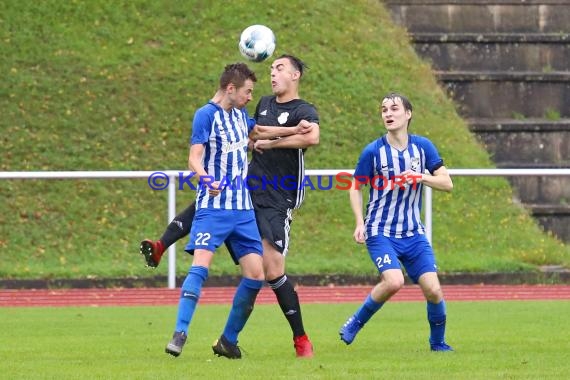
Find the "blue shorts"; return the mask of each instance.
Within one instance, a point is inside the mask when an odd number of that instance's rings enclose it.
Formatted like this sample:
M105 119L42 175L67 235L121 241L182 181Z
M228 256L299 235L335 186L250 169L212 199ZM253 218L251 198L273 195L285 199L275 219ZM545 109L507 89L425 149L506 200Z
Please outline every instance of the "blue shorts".
M411 237L395 238L387 237L382 235L378 235L367 238L366 243L370 257L377 269L380 273L389 269L401 269L400 262L404 267L411 280L416 284L421 275L428 272L437 272L437 268L434 255L433 250L425 235L416 235Z
M184 250L188 252L198 249L205 249L213 252L225 242L231 247L230 252L233 260L237 264L240 258L248 254L253 253L261 255L263 251L260 234L256 222L254 210L236 210L214 209L197 209L191 228L189 241Z

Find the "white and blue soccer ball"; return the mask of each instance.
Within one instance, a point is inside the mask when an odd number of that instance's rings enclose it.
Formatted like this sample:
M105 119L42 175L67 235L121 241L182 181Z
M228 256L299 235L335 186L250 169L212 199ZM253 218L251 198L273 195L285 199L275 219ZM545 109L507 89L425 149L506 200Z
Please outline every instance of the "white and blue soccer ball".
M242 55L249 60L256 62L260 62L266 59L272 55L276 46L276 40L275 35L271 29L263 25L252 25L243 30L240 37L239 44L239 50Z

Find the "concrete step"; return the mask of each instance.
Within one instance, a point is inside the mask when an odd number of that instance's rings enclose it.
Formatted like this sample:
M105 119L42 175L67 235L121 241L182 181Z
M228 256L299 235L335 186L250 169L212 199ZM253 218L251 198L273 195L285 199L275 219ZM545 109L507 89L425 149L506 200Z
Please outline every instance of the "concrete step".
M502 167L513 167L511 163L525 167L550 167L554 166L561 167L570 167L570 119L553 120L537 119L525 119L521 120L507 119L467 119L470 130L475 133L491 154L494 161Z
M536 215L546 216L549 215L566 215L570 217L570 205L556 205L534 204L527 204L526 206Z
M524 203L542 206L546 208L566 207L570 207L570 180L570 176L509 176L508 179L515 191L519 200ZM554 165L545 163L533 165L523 164L519 162L502 162L496 165L500 168L509 168L513 169L522 168L540 168L544 169L557 168L562 167L559 165ZM570 164L563 167L570 168Z
M510 119L467 119L471 131L476 134L484 144L499 168L570 168L570 119L555 120L533 119L516 120ZM563 241L570 242L570 205L570 176L525 176L513 177L508 178L518 199L525 204L531 214L544 229L551 232Z
M570 48L568 43L570 32L570 0L383 0L395 22L407 29L418 54L431 61L438 79L458 105L459 112L466 117L471 129L487 147L499 167L517 168L528 167L541 168L570 167ZM563 240L570 243L570 176L530 176L507 177L521 200L540 224Z
M522 177L511 177L509 180L521 202L526 203L532 203L548 205L557 205L570 203L570 192L568 188L570 185L570 178L566 177L553 177L555 176L542 177L520 176Z
M536 33L543 32L547 33L570 32L570 8L566 0L488 1L484 0L476 1L449 0L445 1L429 0L384 0L385 4L395 22L408 29L409 32L470 32L481 33L490 32L523 33L527 32Z
M570 205L554 205L533 204L525 206L530 210L531 214L544 229L551 232L561 240L567 243L570 243Z
M550 119L570 117L570 71L565 71L545 73L529 72L504 72L482 71L473 72L465 71L461 72L457 71L451 72L435 71L434 74L458 105L458 110L462 116L475 118L546 118Z
M484 70L511 71L535 71L539 72L566 71L570 70L570 33L551 33L545 34L531 33L414 33L410 35L416 51L421 57L430 61L435 69L443 71L457 70L462 71Z

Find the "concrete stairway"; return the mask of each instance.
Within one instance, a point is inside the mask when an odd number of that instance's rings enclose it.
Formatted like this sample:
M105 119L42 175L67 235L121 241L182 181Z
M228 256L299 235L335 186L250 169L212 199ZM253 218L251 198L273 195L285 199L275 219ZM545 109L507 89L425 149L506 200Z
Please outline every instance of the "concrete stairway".
M408 30L412 42L418 55L431 62L435 75L456 103L458 111L468 122L471 131L477 135L490 152L498 167L521 168L545 168L570 167L570 0L385 0L385 4L391 13L393 20ZM546 230L551 231L562 240L570 243L570 177L521 177L509 179L523 202Z

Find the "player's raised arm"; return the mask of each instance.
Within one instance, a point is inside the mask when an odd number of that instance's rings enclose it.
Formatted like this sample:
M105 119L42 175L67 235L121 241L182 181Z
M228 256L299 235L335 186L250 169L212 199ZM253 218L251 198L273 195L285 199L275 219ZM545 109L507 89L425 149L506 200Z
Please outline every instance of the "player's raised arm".
M297 126L293 127L265 126L255 125L248 137L253 140L270 139L281 137L289 136L298 134L302 135L310 133L316 124L314 123L309 123L308 121L302 120Z
M426 185L434 189L449 192L451 192L453 188L453 183L449 174L445 166L441 166L431 174L423 174L421 178L421 182Z
M318 145L320 141L320 131L319 124L312 122L302 121L307 123L300 132L278 139L272 140L264 139L256 141L254 148L258 151L261 151L269 149L278 149L282 148L297 149L305 149L309 147Z
M416 172L411 170L407 170L401 173L400 177L405 179L406 183L413 186L417 184L421 183L434 189L447 192L451 192L453 188L453 183L445 166L440 166L438 169L434 170L433 174L428 173L420 174Z

